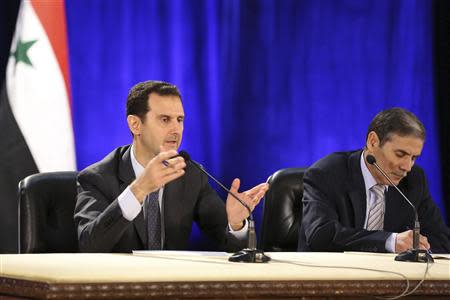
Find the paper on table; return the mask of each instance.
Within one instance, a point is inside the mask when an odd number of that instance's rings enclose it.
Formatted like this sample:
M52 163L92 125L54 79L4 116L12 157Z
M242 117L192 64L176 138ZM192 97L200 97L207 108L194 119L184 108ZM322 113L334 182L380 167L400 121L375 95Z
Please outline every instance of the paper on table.
M441 259L450 260L450 254L445 254L433 253L432 255L433 259Z
M188 256L192 257L192 256L196 257L200 256L201 257L227 257L230 255L225 252L202 251L179 251L171 250L173 251L167 250L134 250L132 251L133 255L146 256L151 256L155 255L160 256L166 255L175 256L173 255L180 256Z

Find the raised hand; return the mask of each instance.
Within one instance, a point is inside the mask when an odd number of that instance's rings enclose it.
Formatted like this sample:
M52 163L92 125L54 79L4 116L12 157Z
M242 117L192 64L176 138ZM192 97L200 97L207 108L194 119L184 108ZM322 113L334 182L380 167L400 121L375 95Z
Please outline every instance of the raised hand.
M177 151L173 150L159 152L159 154L149 161L145 167L144 171L129 187L139 202L142 203L148 194L157 190L167 183L176 179L184 175L186 164L183 158L177 155Z
M240 186L240 180L237 178L233 180L230 191L237 196L242 200L249 206L252 211L257 205L260 201L268 189L268 183L262 183L256 186L249 190L239 193L238 190ZM227 198L226 205L226 209L228 218L228 222L233 229L234 230L238 230L242 228L245 220L249 215L248 210L232 196L229 194Z

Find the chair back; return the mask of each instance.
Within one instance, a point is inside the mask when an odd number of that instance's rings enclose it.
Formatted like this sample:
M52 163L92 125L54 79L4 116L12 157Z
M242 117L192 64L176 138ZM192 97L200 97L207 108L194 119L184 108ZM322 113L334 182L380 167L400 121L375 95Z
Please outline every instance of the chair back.
M264 198L262 223L259 242L259 249L266 251L283 251L290 252L297 251L298 241L299 223L301 222L302 214L303 178L306 168L287 168L279 170L268 178L269 188Z
M78 240L73 216L77 192L77 184L76 182L77 172L50 172L31 175L19 182L19 201L18 205L19 233L19 253L53 253L78 252Z

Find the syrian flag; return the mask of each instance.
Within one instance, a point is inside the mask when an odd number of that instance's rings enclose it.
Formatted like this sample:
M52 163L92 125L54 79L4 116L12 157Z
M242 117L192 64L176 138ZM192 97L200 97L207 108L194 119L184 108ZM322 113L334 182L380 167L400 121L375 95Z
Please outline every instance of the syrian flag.
M17 252L17 186L19 181L30 174L40 172L76 170L75 151L72 124L65 11L64 0L44 1L40 0L24 0L21 4L7 67L5 83L0 96L0 207L0 253Z

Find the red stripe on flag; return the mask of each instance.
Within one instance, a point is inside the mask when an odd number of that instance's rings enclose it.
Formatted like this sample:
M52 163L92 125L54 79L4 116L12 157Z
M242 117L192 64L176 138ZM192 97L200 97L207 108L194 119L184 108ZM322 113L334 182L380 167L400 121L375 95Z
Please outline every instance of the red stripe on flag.
M64 0L54 0L50 1L34 0L30 1L49 39L64 78L70 108L71 110L71 102L69 64L68 55L67 30Z

